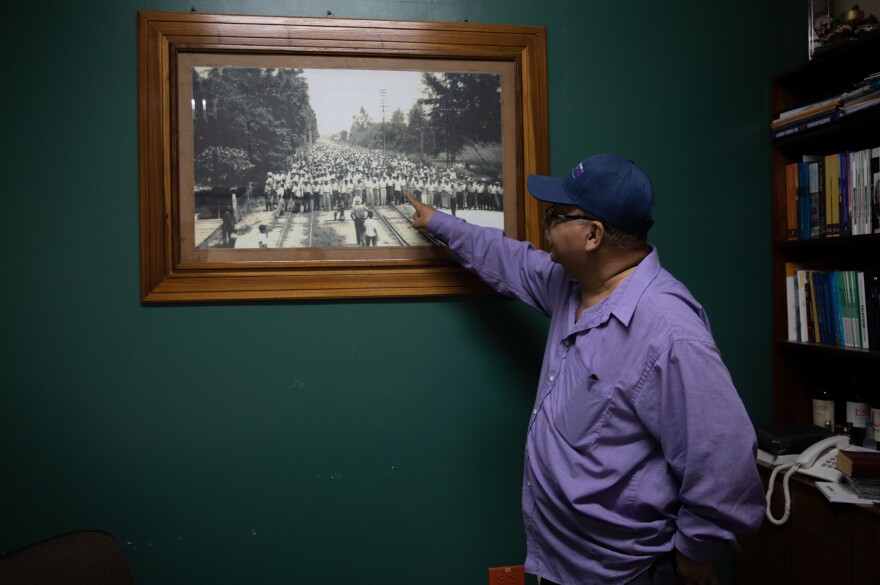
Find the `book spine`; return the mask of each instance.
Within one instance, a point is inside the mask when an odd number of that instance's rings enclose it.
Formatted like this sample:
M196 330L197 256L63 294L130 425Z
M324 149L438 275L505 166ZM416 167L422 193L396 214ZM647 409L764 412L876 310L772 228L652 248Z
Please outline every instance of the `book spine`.
M844 236L848 236L852 234L850 214L851 202L849 186L849 171L850 167L849 160L849 152L844 151L839 154L839 163L838 161L839 175L840 209L840 233Z
M861 235L861 186L860 182L861 170L861 151L852 151L850 154L850 165L851 203L851 231L852 235Z
M827 237L827 220L828 216L827 205L828 192L827 191L827 171L824 157L815 163L817 176L816 178L817 200L817 209L818 213L817 222L817 237Z
M825 343L827 339L825 335L825 321L823 313L823 293L821 285L821 278L818 271L809 271L811 288L812 308L815 337L816 343Z
M870 191L871 209L871 229L872 233L880 233L880 147L871 148L871 161L870 165L871 171Z
M858 338L856 333L857 317L857 303L854 301L855 297L856 276L854 271L844 271L844 294L846 311L845 322L845 330L846 346L852 348L858 348Z
M820 309L822 313L822 319L824 328L823 333L823 343L828 344L836 345L836 341L834 329L834 323L832 303L832 298L830 290L830 272L819 272L819 278L821 294L821 302Z
M842 301L840 294L840 275L838 271L832 271L829 275L829 287L831 298L831 313L833 336L835 345L844 346L843 319Z
M824 230L824 225L820 225L820 219L825 210L820 208L820 166L818 161L809 162L809 178L810 232L810 238L818 238Z
M791 276L787 276L785 281L786 287L787 321L787 337L788 341L798 341L798 329L797 308L795 279L792 274Z
M798 341L805 342L810 341L808 329L807 302L805 270L795 270L796 286L796 297L798 305L798 322L799 326L798 337Z
M811 237L810 226L810 196L809 183L810 185L809 162L803 161L798 163L798 215L799 235L800 239L808 239Z
M875 79L847 93L843 94L842 99L845 103L849 102L857 98L871 93L880 88L880 79Z
M786 236L788 240L794 240L798 239L799 232L798 227L798 167L797 163L791 163L786 166L786 208L787 230Z
M867 308L866 304L867 298L867 291L865 281L865 276L864 272L857 272L858 277L859 305L859 329L860 343L859 347L863 349L872 349L869 345L869 340L867 324Z
M863 204L864 207L862 219L863 221L862 234L872 234L872 203L873 197L871 165L871 149L866 149L862 151L862 174Z
M829 207L828 232L829 236L836 237L840 237L840 203L839 180L840 169L839 166L839 157L836 153L829 157L829 162L831 170L829 183L830 203Z
M780 126L771 130L771 136L774 141L783 138L815 129L834 122L844 115L840 110L833 110L808 119L795 121L790 124Z
M806 334L805 341L813 342L817 341L815 322L815 315L813 307L813 300L812 287L810 275L810 271L804 271L804 287Z
M864 283L865 313L866 327L868 331L868 342L866 346L869 349L880 349L880 272L874 271L863 272L862 278Z

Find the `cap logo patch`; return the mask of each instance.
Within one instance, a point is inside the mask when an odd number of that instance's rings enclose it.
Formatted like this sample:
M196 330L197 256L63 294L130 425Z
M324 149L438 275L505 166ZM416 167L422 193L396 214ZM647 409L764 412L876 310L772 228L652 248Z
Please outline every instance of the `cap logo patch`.
M583 171L583 163L579 163L576 167L573 168L571 174L572 174L572 178L577 178Z

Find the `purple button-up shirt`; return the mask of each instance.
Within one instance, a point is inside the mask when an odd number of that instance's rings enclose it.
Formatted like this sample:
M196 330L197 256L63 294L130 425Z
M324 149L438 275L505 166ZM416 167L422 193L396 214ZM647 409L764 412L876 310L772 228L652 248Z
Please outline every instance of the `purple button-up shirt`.
M627 583L649 567L655 557L674 548L697 562L713 562L723 547L738 550L737 538L755 532L763 519L765 501L755 462L755 433L713 339L705 312L684 286L661 267L654 249L610 296L575 319L580 299L580 285L545 253L524 242L504 238L500 230L477 227L438 211L430 221L429 230L446 243L461 263L501 293L522 301L552 318L536 398L528 428L523 487L523 512L527 543L526 571L565 585Z

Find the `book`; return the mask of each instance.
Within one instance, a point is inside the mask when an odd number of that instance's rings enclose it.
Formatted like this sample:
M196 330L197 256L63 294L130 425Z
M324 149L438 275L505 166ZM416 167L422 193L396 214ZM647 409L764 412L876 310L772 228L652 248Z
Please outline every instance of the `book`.
M776 128L809 118L814 118L819 115L834 111L840 108L844 103L842 95L832 98L780 113L776 120L771 121L771 128ZM858 96L850 99L850 103L858 103L859 99L865 98Z
M786 286L788 338L789 341L799 341L799 329L798 306L796 292L796 279L793 266L789 264L786 267Z
M845 346L852 348L860 348L860 337L858 334L858 323L859 319L858 314L859 309L857 299L856 287L858 283L856 275L854 271L845 271L842 273L843 281L843 292L845 339Z
M864 346L864 348L875 350L880 348L880 271L867 271L862 273L863 294L865 302L865 322L867 333L867 342Z
M831 322L831 332L833 343L838 346L845 346L845 336L843 324L843 312L842 299L840 293L840 273L837 271L833 271L828 274L828 286L830 297L829 318Z
M871 168L871 149L865 149L861 151L862 155L861 183L862 191L862 234L868 234L872 233L872 212L873 186Z
M880 101L880 92L875 92L853 100L839 108L841 113L850 114L862 110L876 106Z
M840 304L840 312L841 344L844 347L852 347L852 305L850 295L850 271L838 271L838 296Z
M824 236L825 231L824 184L824 159L809 160L809 176L810 234L810 238L818 238Z
M836 466L839 471L848 477L859 479L880 479L880 451L869 451L841 449L837 455L836 462Z
M808 293L810 300L811 320L813 324L814 337L810 340L819 343L826 343L824 313L822 308L823 304L823 297L821 285L821 280L818 271L812 270L808 272L808 280L809 286Z
M815 129L826 125L836 121L844 115L844 114L839 108L831 111L822 113L818 115L792 121L784 125L771 129L771 136L774 141L782 138Z
M846 476L843 477L846 477L846 482L859 499L880 500L880 480L862 480Z
M841 97L843 103L851 102L858 98L872 93L880 89L880 78L876 73L867 77L852 90L843 94Z
M862 188L861 184L862 170L862 166L861 162L862 156L862 151L852 151L850 154L850 171L849 175L851 192L851 211L850 218L852 235L862 235Z
M869 344L867 317L867 289L864 272L857 272L857 287L858 316L859 320L857 325L860 342L859 347L865 349L873 349Z
M798 239L798 163L791 163L786 165L785 169L786 177L785 185L786 191L786 199L787 239L794 240Z
M798 213L799 239L810 239L811 235L810 222L810 191L809 187L810 183L809 162L803 161L798 163L798 186L797 190L798 208Z
M817 341L816 332L816 328L814 318L812 294L811 285L809 275L809 271L802 271L803 277L803 289L805 324L805 335L802 341L811 342Z
M826 237L836 237L840 235L840 204L839 181L839 156L835 154L825 156L825 186L826 208Z
M848 236L852 234L851 219L851 200L849 176L850 164L850 153L845 151L839 154L838 171L840 202L840 208L839 231L842 236Z
M871 227L872 233L880 233L880 147L871 148L870 169L871 176L870 191Z
M798 107L786 110L779 113L776 120L771 123L771 127L775 124L781 123L820 112L833 109L843 104L846 98L851 101L868 92L859 93L861 88L857 88L849 92L838 96L834 96Z
M794 270L795 300L797 311L797 322L798 326L797 333L797 341L806 342L810 340L808 330L805 270Z
M874 500L860 498L846 482L825 482L817 481L815 484L822 494L827 498L829 502L836 503L862 504L869 505L874 503Z

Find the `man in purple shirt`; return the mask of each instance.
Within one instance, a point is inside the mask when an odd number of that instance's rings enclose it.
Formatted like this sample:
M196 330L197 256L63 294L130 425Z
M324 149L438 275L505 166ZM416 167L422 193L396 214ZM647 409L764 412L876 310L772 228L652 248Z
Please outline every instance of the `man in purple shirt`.
M755 462L755 433L712 337L705 312L682 283L661 268L656 250L647 243L647 233L653 223L654 193L650 180L633 162L609 153L584 159L564 179L531 175L527 185L532 196L551 204L543 220L552 252L537 250L531 244L504 237L500 230L475 226L408 197L415 209L413 227L428 230L447 245L459 262L498 291L528 304L551 319L534 409L528 425L523 482L523 512L527 543L526 571L540 577L542 585L674 584L718 584L713 564L723 548L738 550L738 539L756 531L764 516L764 497Z

